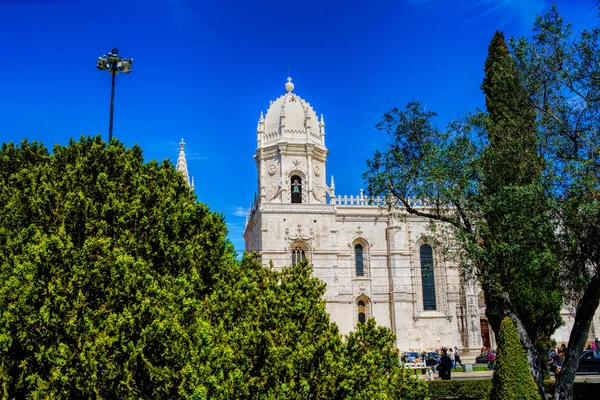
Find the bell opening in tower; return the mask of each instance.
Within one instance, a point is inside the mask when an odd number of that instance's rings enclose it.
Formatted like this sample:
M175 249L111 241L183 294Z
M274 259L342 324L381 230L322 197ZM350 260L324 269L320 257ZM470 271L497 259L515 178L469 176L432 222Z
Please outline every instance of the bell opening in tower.
M294 175L291 179L291 202L294 203L302 203L302 181L300 177L296 175Z

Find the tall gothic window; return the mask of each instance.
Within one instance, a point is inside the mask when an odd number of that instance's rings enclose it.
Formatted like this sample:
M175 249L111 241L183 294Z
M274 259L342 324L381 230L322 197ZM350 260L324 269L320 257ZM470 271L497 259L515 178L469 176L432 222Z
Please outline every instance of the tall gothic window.
M365 302L362 300L360 300L357 305L358 305L358 319L360 323L365 323L366 321L366 309Z
M363 252L363 248L361 244L356 244L355 247L355 254L356 272L356 276L364 276L364 271Z
M299 176L295 175L291 177L291 202L294 203L302 203L302 180Z
M420 247L420 256L422 280L423 304L424 310L436 310L435 282L433 254L431 246L425 244Z
M296 245L292 247L292 265L293 267L298 263L306 258L305 254L305 250L300 245Z

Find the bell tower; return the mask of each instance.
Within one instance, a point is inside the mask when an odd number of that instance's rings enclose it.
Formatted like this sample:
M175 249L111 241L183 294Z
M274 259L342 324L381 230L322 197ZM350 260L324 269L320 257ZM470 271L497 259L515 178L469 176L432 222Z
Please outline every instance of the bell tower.
M258 176L258 199L259 204L272 203L305 204L323 204L327 202L326 195L331 191L326 182L326 159L328 151L325 145L325 123L322 114L320 120L310 104L293 92L294 85L289 77L285 87L287 93L272 101L266 115L261 112L257 128L257 146L255 158Z

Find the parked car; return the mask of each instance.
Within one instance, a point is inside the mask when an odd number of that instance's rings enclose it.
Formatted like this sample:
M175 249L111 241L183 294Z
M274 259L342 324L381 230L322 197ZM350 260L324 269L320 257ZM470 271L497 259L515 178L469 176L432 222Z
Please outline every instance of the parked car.
M476 357L476 363L480 363L487 364L489 351L486 350L486 351L481 352L480 355Z
M440 353L436 352L429 352L425 353L425 360L426 366L430 366L434 372L436 371L436 367L440 362L441 357Z
M600 350L584 350L580 358L577 373L600 373ZM554 361L550 361L548 364L549 371L554 373L556 368L555 369Z
M421 354L417 352L404 352L402 356L402 361L406 363L410 363L421 362L421 358L422 358Z
M596 373L600 373L600 350L584 350L580 358L579 365L577 372Z

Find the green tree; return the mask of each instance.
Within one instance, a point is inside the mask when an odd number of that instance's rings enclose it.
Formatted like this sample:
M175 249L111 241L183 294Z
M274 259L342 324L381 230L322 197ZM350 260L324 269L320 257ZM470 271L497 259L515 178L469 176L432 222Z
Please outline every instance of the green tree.
M395 337L389 329L376 326L374 319L370 319L365 323L358 323L355 331L348 335L345 345L345 358L347 374L341 385L341 390L337 398L370 399L422 399L428 397L428 388L424 381L420 381L411 376L407 371L400 367L398 350L394 346Z
M214 344L216 352L223 355L219 362L219 377L207 386L209 398L241 398L256 397L274 399L343 399L350 398L421 399L428 389L425 384L410 377L407 371L400 368L398 354L394 347L394 336L389 329L376 326L374 320L357 326L357 330L344 339L338 332L336 325L330 323L323 298L325 291L324 283L312 276L312 269L305 260L295 266L278 270L261 266L257 254L245 254L239 270L230 270L217 285L207 305L212 323L218 327L214 336L219 338Z
M0 378L4 397L131 398L162 398L186 396L202 392L201 377L196 367L208 358L209 348L198 344L209 341L206 324L196 316L202 311L202 298L216 279L221 266L235 263L233 252L225 239L226 228L222 217L196 201L180 175L169 162L143 162L141 149L136 146L128 150L115 140L107 148L99 137L87 137L63 147L56 145L51 156L40 145L23 142L20 148L6 143L0 152L0 311Z
M574 34L572 25L566 23L554 5L545 15L536 17L534 25L534 37L529 41L523 38L513 42L520 77L525 86L532 105L536 110L544 138L546 158L552 167L552 174L547 174L553 185L553 192L559 206L553 218L559 226L561 278L565 291L565 301L576 308L576 312L562 371L555 387L561 399L573 399L573 384L581 353L585 345L592 320L600 302L600 204L600 136L598 130L600 114L600 27L594 27Z
M482 215L479 230L479 242L473 253L482 258L479 278L486 297L486 314L496 332L500 328L499 323L505 316L510 316L518 331L528 356L540 394L544 399L543 372L547 364L546 351L552 334L561 323L562 289L560 284L558 263L555 256L556 246L549 189L543 176L544 160L538 149L539 145L536 113L519 79L519 75L502 33L496 32L490 44L485 67L485 77L482 87L486 97L487 114L484 123L489 143L482 154L482 176L479 199Z
M335 325L331 324L322 297L325 291L325 284L311 275L313 269L304 261L293 267L288 267L278 270L262 266L257 254L245 254L239 268L226 271L207 302L207 315L216 329L216 351L224 356L219 366L220 378L210 385L208 393L210 398L316 398L325 399L334 398L344 373L342 338Z
M557 263L554 256L554 228L551 222L551 207L543 181L544 162L538 151L539 145L536 126L536 115L520 82L515 65L501 33L496 33L490 45L483 85L488 113L477 113L451 123L445 131L437 130L432 121L436 113L424 111L418 102L409 103L405 110L392 109L377 126L395 138L385 152L377 152L367 164L368 168L365 174L370 192L377 195L390 193L408 213L431 218L433 231L445 233L440 221L446 223L460 248L459 254L468 276L472 273L478 278L484 291L488 316L494 330L498 332L501 320L508 315L515 324L527 353L540 393L544 394L542 369L546 362L538 353L560 323L561 291ZM427 208L415 207L415 198L427 204Z
M538 391L526 359L526 353L521 345L519 336L511 319L506 316L502 321L498 337L498 349L493 378L492 390L490 395L490 399L495 400L516 400L529 399L533 400L539 398Z
M144 162L139 146L128 149L116 140L107 145L98 137L87 137L63 147L56 145L51 156L41 144L24 141L20 146L5 143L0 151L0 384L3 398L253 398L281 399L300 398L339 399L356 397L363 393L385 393L388 399L398 392L409 397L423 391L423 385L409 378L398 366L397 354L392 350L393 338L389 330L369 324L367 350L359 357L339 333L336 326L330 323L323 298L326 286L312 275L312 268L305 262L280 270L262 266L258 256L245 254L241 262L237 263L222 217L200 204L171 163ZM365 365L378 365L386 359L386 371L372 370L374 379L354 387L354 378Z

